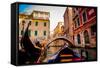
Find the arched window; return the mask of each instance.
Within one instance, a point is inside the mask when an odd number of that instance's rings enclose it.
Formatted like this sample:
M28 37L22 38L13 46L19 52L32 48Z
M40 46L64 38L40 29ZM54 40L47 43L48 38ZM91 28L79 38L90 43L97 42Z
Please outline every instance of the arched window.
M79 33L77 36L77 41L79 45L81 42Z
M82 15L82 19L84 24L87 20L87 16L85 15L87 15L85 11L84 11Z
M89 38L89 36L88 31L84 31L84 40L86 44L89 43L90 43Z

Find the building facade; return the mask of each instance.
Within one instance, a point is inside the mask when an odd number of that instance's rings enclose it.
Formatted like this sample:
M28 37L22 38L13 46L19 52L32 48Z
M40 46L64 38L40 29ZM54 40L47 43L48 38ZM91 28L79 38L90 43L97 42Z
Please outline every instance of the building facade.
M67 7L64 14L64 28L65 36L66 36L69 41L70 39L70 42L74 43L73 36L73 20L72 11L72 7Z
M58 22L58 23L54 30L53 36L56 37L62 36L64 31L63 31L62 27L63 29L63 22Z
M50 32L50 19L49 21L50 13L49 12L39 11L34 10L30 15L20 14L19 15L19 36L21 36L25 30L27 26L27 25L31 20L31 24L29 28L29 33L28 31L29 34L29 38L30 36L31 40L37 40L35 39L40 40L45 40L43 39L47 40L49 38Z
M96 47L96 22L97 24L96 17L96 9L94 8L73 8L73 18L74 24L73 22L74 28L73 32L74 34L74 44L77 46L85 47L86 46L92 47Z
M50 13L49 12L39 11L33 11L31 15L32 17L32 24L30 28L32 30L31 33L32 37L36 39L36 38L39 39L48 39L50 35L50 19L49 21Z
M90 8L80 7L76 8L78 7L73 7L72 11L73 9L73 24L74 28L73 29L73 33L74 43L76 47L79 47L73 50L77 51L79 53L81 58L84 57L84 60L95 60L97 55L96 54L96 49L97 51L96 46L97 45L96 40L97 26L97 19L96 21L97 17L96 10L97 12L96 8L90 7L92 8L88 7Z

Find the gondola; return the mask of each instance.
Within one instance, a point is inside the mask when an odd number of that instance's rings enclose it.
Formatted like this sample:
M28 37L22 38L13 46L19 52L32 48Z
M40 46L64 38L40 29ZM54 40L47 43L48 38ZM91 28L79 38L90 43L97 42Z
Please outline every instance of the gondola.
M29 27L31 25L31 21L28 23L28 25L24 33L24 35L22 36L20 44L21 43L21 46L23 45L25 52L23 53L22 52L19 52L19 63L21 63L21 64L26 64L27 62L28 64L34 64L35 62L37 62L38 58L39 58L41 51L40 49L38 49L34 45L30 39L28 34ZM21 54L20 53L21 53ZM21 55L22 55L22 56ZM21 57L20 57L21 56ZM22 63L21 62L22 62Z

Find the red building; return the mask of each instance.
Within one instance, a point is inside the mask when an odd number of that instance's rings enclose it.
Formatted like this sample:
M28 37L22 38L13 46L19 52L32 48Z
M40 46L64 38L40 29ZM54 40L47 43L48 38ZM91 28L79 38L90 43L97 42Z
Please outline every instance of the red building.
M87 47L85 46L92 47L96 47L96 27L97 29L96 25L97 21L96 20L96 8L92 8L94 7L90 8L91 7L88 8L80 7L82 8L78 7L80 8L73 8L73 18L74 24L73 22L74 26L73 30L74 36L74 42L76 46Z
M96 40L97 26L97 19L96 21L97 17L96 15L97 9L92 7L90 8L91 7L84 8L86 7L78 7L80 8L73 7L73 37L75 46L79 48L75 48L76 51L79 52L79 53L81 57L84 56L85 58L85 60L96 60L97 56L96 58Z

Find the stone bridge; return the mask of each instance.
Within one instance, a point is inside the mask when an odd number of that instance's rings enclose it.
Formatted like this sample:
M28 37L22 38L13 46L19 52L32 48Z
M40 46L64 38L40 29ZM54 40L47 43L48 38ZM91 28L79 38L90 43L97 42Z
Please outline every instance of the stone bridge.
M73 47L75 45L73 44L72 43L69 39L64 36L60 36L55 38L49 39L51 40L47 42L46 47L46 48L50 47L50 44L55 41L58 40L63 40L67 42L69 46L69 47Z

